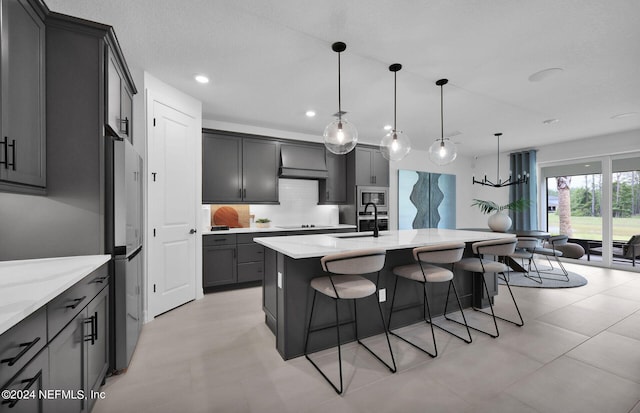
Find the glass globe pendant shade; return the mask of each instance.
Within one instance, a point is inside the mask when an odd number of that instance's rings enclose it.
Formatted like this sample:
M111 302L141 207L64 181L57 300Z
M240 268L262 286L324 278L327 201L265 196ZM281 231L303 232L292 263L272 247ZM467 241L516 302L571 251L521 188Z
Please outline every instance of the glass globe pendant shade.
M410 140L408 136L401 131L393 131L393 130L384 136L380 143L380 149L384 158L390 161L398 161L404 158L411 150Z
M337 119L326 126L323 136L324 138L324 143L327 149L332 153L340 155L348 153L357 145L358 133L354 125L343 118L340 119Z
M440 165L444 165L448 164L452 162L456 159L457 153L456 146L448 139L437 139L429 148L429 157L435 164Z

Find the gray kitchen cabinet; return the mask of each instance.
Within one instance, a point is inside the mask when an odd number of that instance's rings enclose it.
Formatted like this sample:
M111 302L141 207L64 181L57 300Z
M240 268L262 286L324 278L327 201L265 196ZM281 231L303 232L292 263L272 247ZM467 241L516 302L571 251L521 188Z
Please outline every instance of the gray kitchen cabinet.
M26 0L1 0L1 67L2 79L0 85L1 104L0 167L0 190L36 193L42 194L46 184L45 97L45 27L42 15Z
M109 288L104 288L100 294L89 303L86 312L84 341L86 348L86 362L87 370L86 377L87 381L84 386L85 392L89 395L91 391L98 392L103 382L109 367L109 347L108 349L109 335L108 315L109 313ZM96 400L95 398L88 398L88 410L91 410Z
M237 275L237 280L239 283L243 282L262 281L264 270L264 248L262 245L255 243L250 239L248 243L240 243L241 240L239 236L237 247L238 252Z
M278 203L278 179L279 143L271 139L246 138L236 134L228 134L204 130L203 135L203 203Z
M319 204L342 204L347 202L347 187L346 178L347 164L345 155L337 155L325 149L326 157L326 164L329 175L327 179L319 181Z
M41 390L49 389L49 354L47 349L44 349L35 357L10 381L3 386L2 389L34 392L33 394L37 396ZM0 402L0 413L31 413L54 412L56 410L45 409L45 402L42 398L34 397L35 398L13 399L7 399L3 398Z
M66 317L57 308L67 308L71 311L75 312L81 309L62 330L56 329L49 331L49 388L75 391L82 390L88 398L58 398L46 401L46 410L56 412L86 412L92 409L95 399L91 398L91 390L98 391L104 380L108 369L109 355L109 291L106 273L106 265L95 271L52 301L47 307L49 326L59 324L54 321Z
M209 246L203 247L203 286L204 288L237 283L236 244L233 245Z
M49 344L49 385L51 389L60 389L77 391L85 389L87 356L86 355L85 337L90 333L90 328L87 328L87 312L85 308L77 315L70 322ZM46 401L48 411L78 413L87 409L87 403L86 399L62 398L57 398Z
M279 163L278 142L270 140L254 139L250 139L244 138L243 143L243 201L255 203L278 203L278 171Z
M105 263L0 336L0 389L37 391L42 390L61 390L69 392L69 397L61 397L52 393L51 399L40 398L0 403L0 412L86 412L90 411L94 403L90 391L97 391L102 384L108 368L109 312L108 263ZM79 391L83 391L86 398L81 395Z
M106 90L107 106L107 129L110 134L119 138L125 138L133 143L132 129L133 115L133 94L129 87L127 82L123 76L121 67L114 53L107 46L105 59L107 63Z
M218 235L208 235L203 237L203 288L212 287L237 283L237 259L236 234L227 233Z
M377 148L363 147L358 146L355 150L355 154L349 156L355 156L355 181L356 185L362 185L389 186L389 164Z
M203 202L207 203L224 202L237 203L242 202L242 140L235 137L221 135L210 133L203 133Z

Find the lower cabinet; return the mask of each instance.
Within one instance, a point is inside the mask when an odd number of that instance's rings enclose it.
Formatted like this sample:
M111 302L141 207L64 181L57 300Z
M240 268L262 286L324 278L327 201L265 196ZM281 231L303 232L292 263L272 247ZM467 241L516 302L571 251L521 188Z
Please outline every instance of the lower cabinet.
M269 250L252 240L256 237L264 237L298 235L326 234L333 233L353 232L356 228L343 228L339 229L310 229L304 230L243 233L228 233L204 235L203 240L203 288L226 286L259 281L266 282L264 278L266 262L266 256Z
M56 337L49 345L49 388L70 390L76 393L81 389L85 397L55 398L47 401L47 410L54 412L82 412L91 410L96 400L92 395L92 391L97 392L102 384L108 367L108 318L109 288L104 288Z
M109 355L109 312L108 263L100 267L0 336L0 390L20 390L17 394L28 392L29 398L0 400L0 413L10 412L83 413L91 411L96 400L95 394L103 383L108 369Z
M85 308L49 343L49 372L50 376L49 385L50 389L62 389L74 391L84 390L86 378L86 360L85 331L90 332L90 328L87 328L87 312ZM46 401L48 410L55 412L81 412L87 408L85 398L54 398Z
M211 287L237 283L236 244L231 245L213 246L203 246L203 287Z
M109 305L109 289L105 288L87 307L87 317L85 320L85 328L84 341L86 349L87 380L84 387L86 395L88 398L88 407L90 411L95 403L96 398L90 396L99 390L104 381L109 365L109 350L108 346L109 338L109 327L108 323Z
M4 390L23 392L29 392L30 397L32 394L36 397L10 399L3 397L0 403L0 413L31 413L56 412L56 410L48 409L43 399L38 396L40 391L51 388L48 382L49 378L49 354L46 348L45 348L27 364L25 368L19 373L8 383L1 388Z

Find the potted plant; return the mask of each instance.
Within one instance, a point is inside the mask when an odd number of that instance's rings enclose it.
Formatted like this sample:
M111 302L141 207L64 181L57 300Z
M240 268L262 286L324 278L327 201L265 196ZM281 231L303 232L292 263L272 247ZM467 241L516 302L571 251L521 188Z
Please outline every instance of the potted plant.
M255 221L256 223L256 227L261 228L268 228L270 227L270 223L271 221L267 218L260 218Z
M471 206L475 206L479 207L482 213L487 214L493 213L488 220L488 225L493 231L500 232L505 232L512 226L512 219L506 214L505 210L512 210L518 212L526 210L530 205L530 201L523 199L519 199L504 205L499 205L492 201L473 199Z

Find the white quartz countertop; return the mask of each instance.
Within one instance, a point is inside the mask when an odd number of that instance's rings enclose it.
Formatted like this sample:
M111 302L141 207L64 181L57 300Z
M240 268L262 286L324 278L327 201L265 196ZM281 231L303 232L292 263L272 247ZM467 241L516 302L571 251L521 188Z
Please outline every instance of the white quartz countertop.
M278 237L254 238L257 243L295 259L319 257L329 254L372 248L378 248L386 250L403 249L449 242L472 242L515 237L515 234L445 229L420 229L416 230L403 230L381 231L378 238L372 237L372 232L367 232L328 234L287 236ZM351 236L359 236L354 238L348 238Z
M356 225L342 224L326 226L320 226L308 228L304 228L300 227L293 228L289 227L285 228L277 226L272 225L271 227L267 228L249 227L251 228L232 228L228 230L210 231L203 231L203 235L222 234L222 235L230 233L232 234L245 233L253 233L276 232L294 231L319 230L351 229L356 229Z
M0 262L0 335L40 308L111 259L111 255L93 255L83 256L11 261Z

